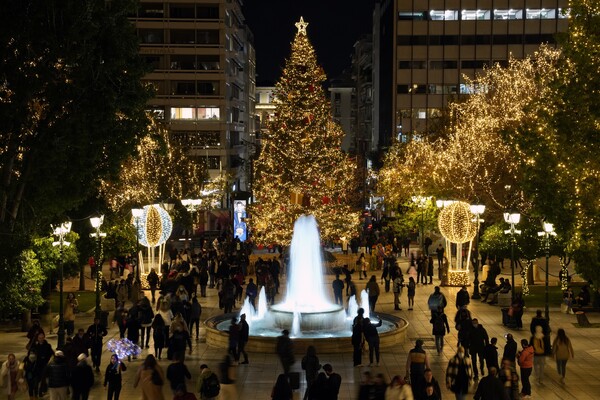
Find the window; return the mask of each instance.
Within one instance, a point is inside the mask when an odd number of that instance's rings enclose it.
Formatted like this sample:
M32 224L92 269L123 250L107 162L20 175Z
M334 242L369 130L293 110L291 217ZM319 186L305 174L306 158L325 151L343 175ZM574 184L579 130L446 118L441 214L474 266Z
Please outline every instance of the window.
M218 19L219 17L219 6L217 5L197 5L196 14L196 18L199 19Z
M171 84L172 91L171 91L173 95L196 95L195 84L193 81L172 81Z
M165 116L165 110L164 106L153 106L151 107L146 109L146 111L152 114L153 114L154 118L158 120L164 120Z
M430 69L457 69L457 61L450 61L444 60L446 61L431 61L430 64Z
M190 107L171 107L171 120L220 120L220 108L215 106L208 106L206 107L200 107L196 108Z
M197 93L200 95L206 95L210 96L219 94L219 82L217 81L198 81L197 84Z
M488 60L465 60L461 62L461 68L466 69L482 69L488 64Z
M424 12L420 12L400 11L402 12L398 12L398 20L404 21L409 20L426 20L426 13Z
M409 92L409 85L397 85L397 94L408 94Z
M141 3L139 8L138 15L141 18L164 18L164 11L162 3Z
M197 55L197 69L204 70L219 70L220 68L219 56L215 55Z
M215 147L219 145L220 139L220 133L217 131L171 131L170 138L179 145L189 147Z
M422 60L417 60L415 61L399 61L399 69L426 69L427 64L426 61Z
M431 10L429 13L430 19L434 21L441 21L458 20L458 11L454 10L447 10L443 11Z
M171 41L169 41L173 44L195 44L195 30L190 30L174 29L170 31Z
M161 67L161 56L151 55L143 55L142 57L147 65L154 69L160 69Z
M164 31L161 29L140 29L139 34L140 40L142 44L160 44L164 43Z
M461 19L464 20L490 20L491 18L491 14L490 10L462 10L461 13Z
M488 87L484 85L480 84L461 84L459 85L460 89L460 94L468 94L483 93L487 93L488 91Z
M200 44L219 44L219 31L217 30L197 30L196 39L197 43Z
M526 12L526 19L556 19L556 9L527 9Z
M195 9L194 4L170 4L170 17L178 19L195 19Z
M495 21L496 20L512 20L523 19L523 10L517 9L495 9L493 12Z
M195 70L195 57L192 55L171 55L170 60L170 69L175 70Z

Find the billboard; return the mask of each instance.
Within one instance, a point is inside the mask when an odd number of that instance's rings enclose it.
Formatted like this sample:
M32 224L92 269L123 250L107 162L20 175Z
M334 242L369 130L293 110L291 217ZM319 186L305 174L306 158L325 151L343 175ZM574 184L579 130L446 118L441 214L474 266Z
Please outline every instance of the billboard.
M246 241L247 237L247 227L245 219L246 219L246 200L234 200L233 226L234 238L238 238L242 242Z

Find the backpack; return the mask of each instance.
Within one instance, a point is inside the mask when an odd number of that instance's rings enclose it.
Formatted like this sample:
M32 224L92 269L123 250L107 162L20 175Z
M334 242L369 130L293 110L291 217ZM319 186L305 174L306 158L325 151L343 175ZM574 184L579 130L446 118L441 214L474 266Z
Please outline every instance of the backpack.
M442 306L443 308L442 300L442 296L433 294L429 297L428 302L428 306L430 310L438 311L438 307Z
M202 385L201 390L201 394L205 397L211 398L218 396L220 392L220 384L218 378L215 373L211 373L208 377L204 379Z

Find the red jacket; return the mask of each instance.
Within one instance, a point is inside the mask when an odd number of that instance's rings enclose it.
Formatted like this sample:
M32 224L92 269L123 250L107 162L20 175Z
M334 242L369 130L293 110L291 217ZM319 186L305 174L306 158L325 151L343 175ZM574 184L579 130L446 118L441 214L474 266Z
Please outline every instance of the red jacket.
M534 351L533 346L528 346L521 351L518 356L518 363L521 368L532 368L533 366Z

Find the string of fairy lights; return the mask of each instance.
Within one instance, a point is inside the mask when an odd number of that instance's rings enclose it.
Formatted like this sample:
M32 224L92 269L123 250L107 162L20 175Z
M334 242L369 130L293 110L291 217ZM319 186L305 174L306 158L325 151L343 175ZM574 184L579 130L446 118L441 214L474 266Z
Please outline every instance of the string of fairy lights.
M359 215L352 205L351 200L356 191L356 166L341 150L343 131L332 119L330 106L322 86L327 76L318 64L314 50L307 36L306 29L307 23L301 20L280 80L275 89L276 104L275 117L269 127L269 131L263 139L263 150L257 162L254 190L257 201L250 209L252 216L250 223L256 242L262 244L290 244L294 220L302 214L313 214L318 220L322 240L337 240L342 237L351 237L356 233L359 222Z

